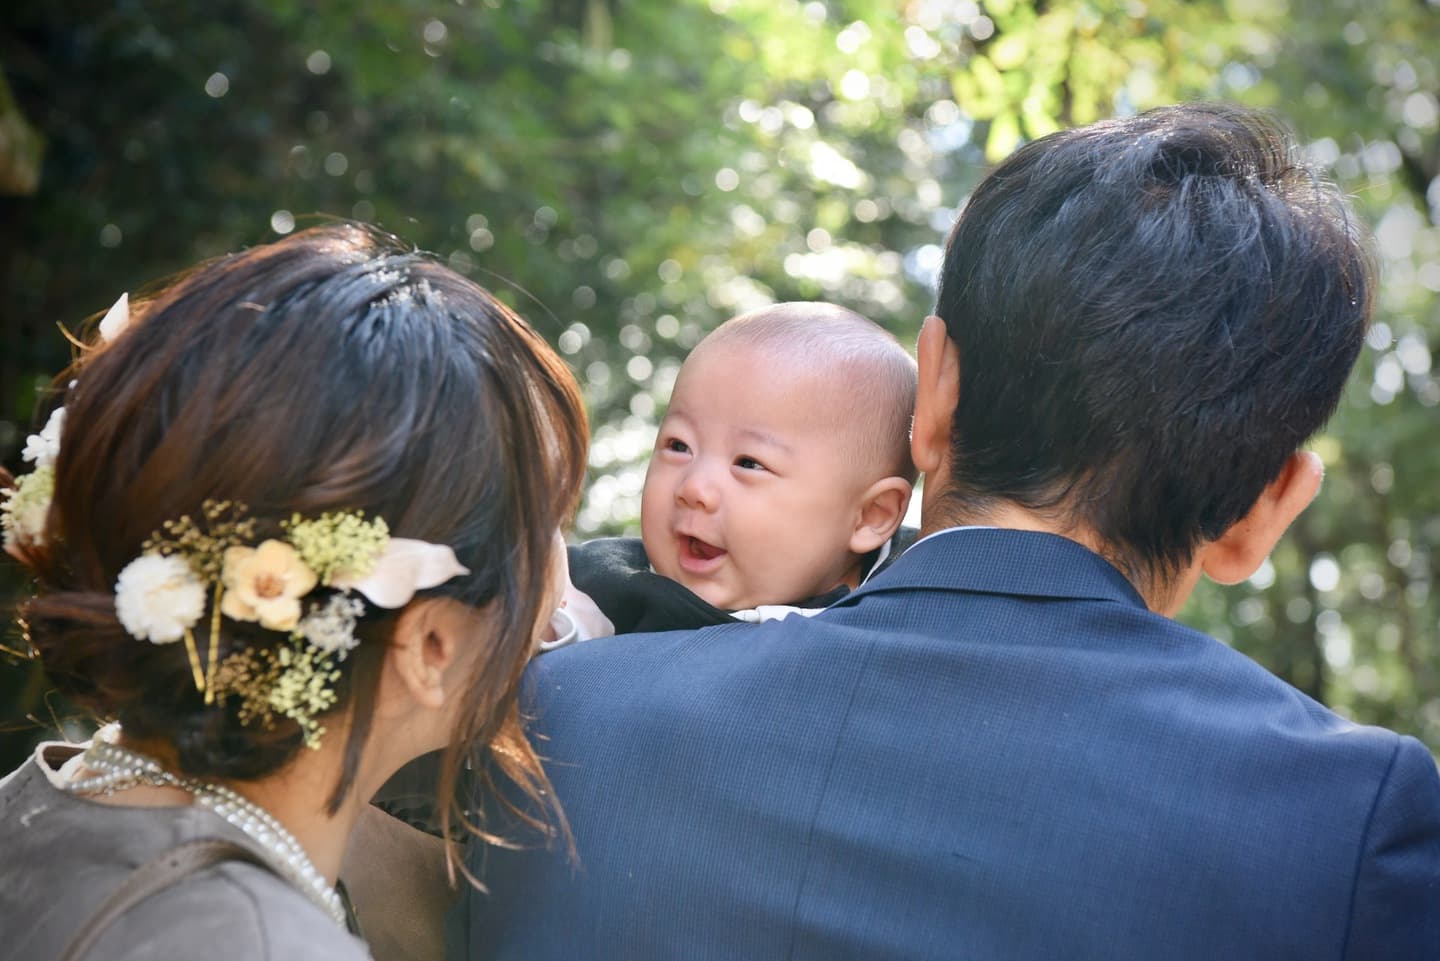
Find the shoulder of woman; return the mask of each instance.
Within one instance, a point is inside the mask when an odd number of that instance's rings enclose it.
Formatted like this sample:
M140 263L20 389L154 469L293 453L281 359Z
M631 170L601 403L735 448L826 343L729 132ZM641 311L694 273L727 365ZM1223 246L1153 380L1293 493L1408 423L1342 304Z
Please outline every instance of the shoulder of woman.
M162 957L201 957L211 961L371 961L363 941L346 932L295 888L268 870L243 862L228 862L188 878L131 909L96 946L93 956L129 961Z

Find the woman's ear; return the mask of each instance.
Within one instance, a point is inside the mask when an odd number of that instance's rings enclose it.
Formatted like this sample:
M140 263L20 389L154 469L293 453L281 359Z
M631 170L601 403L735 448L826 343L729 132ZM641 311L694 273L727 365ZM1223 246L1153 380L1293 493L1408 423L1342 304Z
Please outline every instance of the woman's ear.
M855 527L849 543L850 552L857 554L865 554L878 548L891 538L899 527L905 515L913 489L912 485L902 477L893 476L881 479L870 486L862 497Z
M1267 486L1249 512L1214 541L1203 546L1199 553L1201 568L1208 578L1222 584L1235 584L1248 578L1258 569L1288 527L1313 500L1318 493L1323 477L1323 464L1314 452L1302 451L1292 455L1274 481Z
M414 601L404 609L398 618L390 647L386 652L387 666L416 705L437 709L444 705L447 692L446 677L457 658L466 633L474 629L473 619L464 615L470 611L457 601L445 598Z

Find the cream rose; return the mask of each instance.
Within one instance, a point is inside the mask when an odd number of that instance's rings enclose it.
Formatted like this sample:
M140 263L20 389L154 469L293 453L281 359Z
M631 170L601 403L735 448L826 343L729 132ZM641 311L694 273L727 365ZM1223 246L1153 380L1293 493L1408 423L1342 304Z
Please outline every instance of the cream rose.
M116 585L116 612L121 623L132 636L158 644L178 641L203 615L206 602L206 588L182 557L144 554L126 566L119 575Z
M222 580L225 590L221 607L226 616L238 621L258 621L261 627L271 630L289 631L295 628L301 617L300 599L317 586L317 576L301 559L297 551L288 544L275 540L266 540L256 548L232 547L226 550L222 571Z

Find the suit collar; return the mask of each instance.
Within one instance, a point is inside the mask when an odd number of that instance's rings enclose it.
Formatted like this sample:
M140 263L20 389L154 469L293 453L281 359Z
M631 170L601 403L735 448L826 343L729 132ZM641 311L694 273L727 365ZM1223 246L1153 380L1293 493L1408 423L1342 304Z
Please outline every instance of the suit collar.
M994 528L966 528L941 531L918 542L882 571L836 605L845 606L865 595L885 591L923 588L1038 597L1111 600L1145 609L1145 601L1125 577L1106 560L1072 540L1052 534Z

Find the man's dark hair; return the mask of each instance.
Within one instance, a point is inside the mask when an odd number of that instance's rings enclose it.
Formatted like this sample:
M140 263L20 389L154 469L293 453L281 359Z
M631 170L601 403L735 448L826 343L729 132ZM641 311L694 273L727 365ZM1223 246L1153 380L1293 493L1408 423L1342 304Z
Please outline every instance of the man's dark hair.
M1341 196L1294 157L1290 137L1272 121L1251 111L1223 105L1184 105L1058 133L1022 147L978 185L951 234L941 275L937 310L961 355L960 395L952 429L952 505L972 517L1005 500L1093 530L1129 577L1148 583L1174 575L1202 542L1215 539L1245 515L1287 460L1332 415L1363 340L1370 309L1373 267Z

